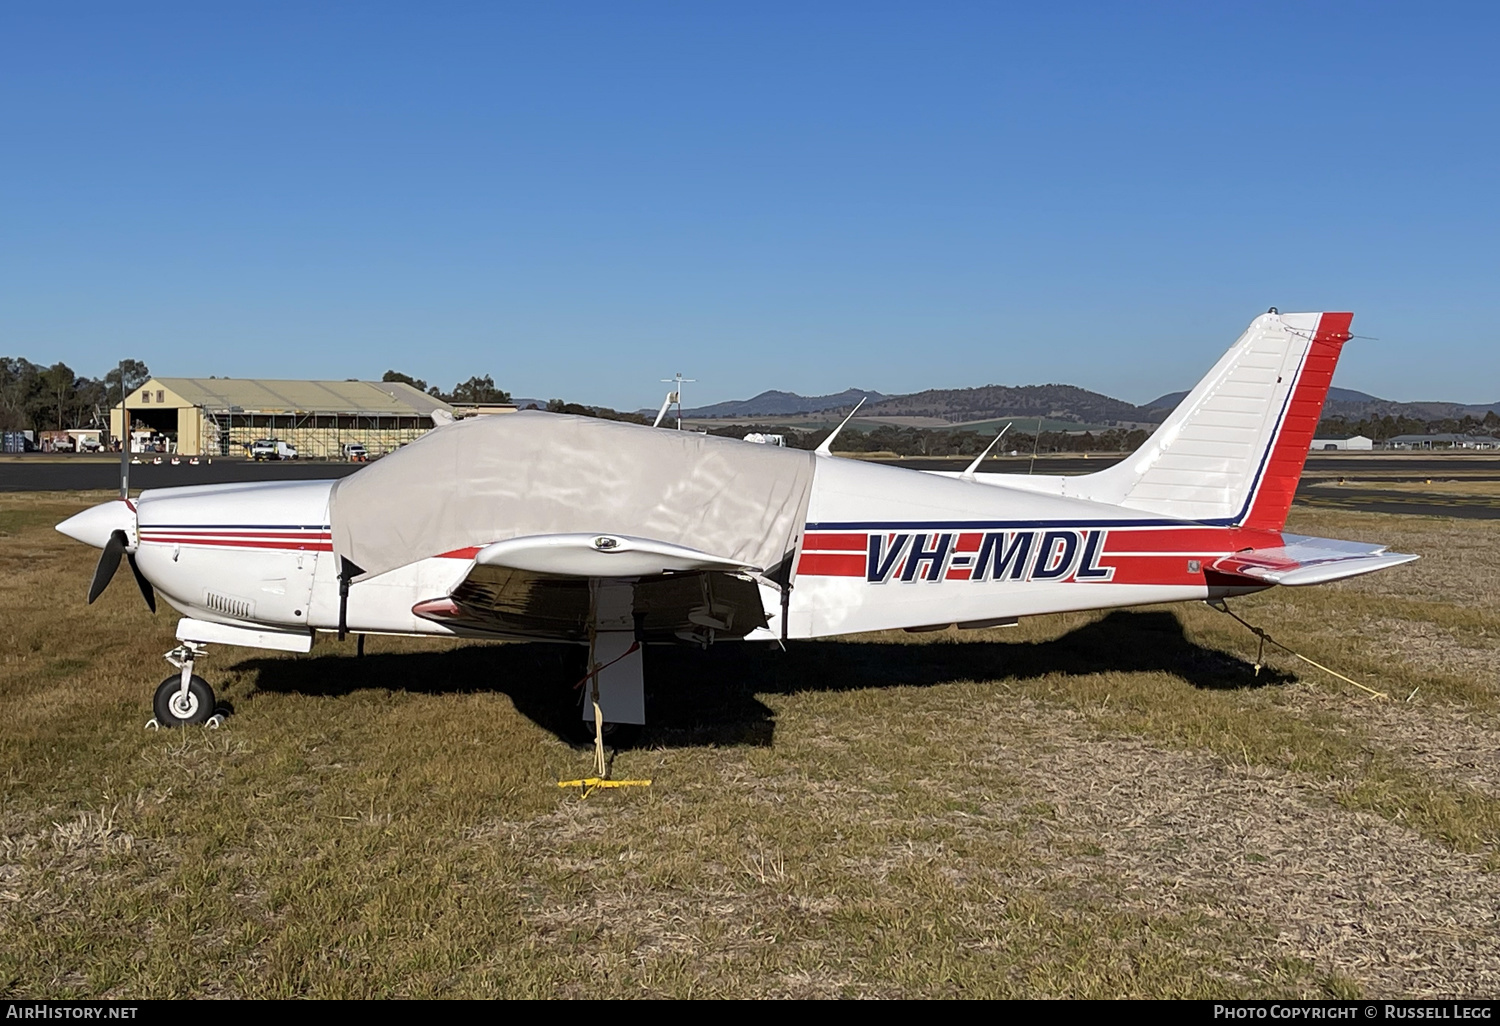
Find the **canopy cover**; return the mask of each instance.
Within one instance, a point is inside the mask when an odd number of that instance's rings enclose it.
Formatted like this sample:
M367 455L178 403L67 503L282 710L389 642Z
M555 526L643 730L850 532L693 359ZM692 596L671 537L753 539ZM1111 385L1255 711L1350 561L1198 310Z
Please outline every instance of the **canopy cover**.
M583 417L528 411L477 417L439 428L335 484L330 507L334 551L361 569L360 580L432 556L512 538L567 533L617 534L661 540L763 568L772 568L792 552L805 518L814 470L813 453L710 436Z

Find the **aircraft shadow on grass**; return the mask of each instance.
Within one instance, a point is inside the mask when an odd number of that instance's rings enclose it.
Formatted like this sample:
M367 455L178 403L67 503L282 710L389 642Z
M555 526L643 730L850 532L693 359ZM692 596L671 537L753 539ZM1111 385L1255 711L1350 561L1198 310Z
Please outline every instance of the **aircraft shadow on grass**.
M637 744L685 747L700 745L771 745L775 715L756 695L892 687L924 687L960 680L1021 680L1057 673L1084 675L1106 672L1167 672L1200 689L1231 690L1285 683L1295 678L1264 667L1257 676L1250 661L1189 641L1178 619L1169 612L1117 611L1049 642L1011 642L975 639L932 644L868 643L832 640L792 642L785 653L773 644L728 643L707 649L650 647L646 656L646 692L650 722ZM543 643L504 644L474 644L442 652L369 655L359 660L344 652L300 660L253 658L232 667L251 674L259 692L336 696L373 688L429 694L505 693L524 716L563 739L577 744L590 734L580 719L580 693L572 687L586 671L583 647Z

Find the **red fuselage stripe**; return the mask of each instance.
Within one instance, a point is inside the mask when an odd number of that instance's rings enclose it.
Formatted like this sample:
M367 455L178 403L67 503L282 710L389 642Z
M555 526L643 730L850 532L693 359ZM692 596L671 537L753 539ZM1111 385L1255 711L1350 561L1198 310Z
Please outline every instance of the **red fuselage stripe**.
M204 532L204 534L182 534L176 531L141 531L141 541L328 541L334 541L328 534L245 534L222 532Z
M798 564L798 573L813 576L865 577L866 572L866 557L864 553L811 553L803 552Z
M808 552L831 551L839 552L844 551L864 552L867 547L867 533L827 533L815 532L806 534L803 540L803 551Z
M1109 530L1103 552L1098 556L1100 568L1113 568L1109 583L1135 585L1173 585L1204 586L1213 572L1213 563L1247 549L1266 550L1284 544L1280 532L1237 528L1182 527ZM864 538L861 552L845 541L849 551L803 551L798 563L798 574L813 577L866 578L869 533L844 535L840 538ZM970 532L953 532L953 548L944 577L945 581L969 581L973 575L972 558L980 546L982 534ZM907 533L921 533L921 525L914 525ZM900 578L899 565L892 576ZM1190 562L1197 563L1197 569L1190 569Z
M210 538L198 536L151 536L140 539L143 544L178 545L278 550L291 551L334 551L331 542L326 540L310 539L302 542L292 539L274 541L251 539Z

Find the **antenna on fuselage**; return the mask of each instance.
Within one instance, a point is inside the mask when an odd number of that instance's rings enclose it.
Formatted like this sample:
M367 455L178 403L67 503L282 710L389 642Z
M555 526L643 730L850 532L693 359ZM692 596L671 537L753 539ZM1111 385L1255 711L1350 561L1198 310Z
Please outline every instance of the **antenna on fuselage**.
M1042 430L1043 418L1038 417L1038 426L1034 440L1034 446L1033 453L1028 470L1028 475L1033 473L1039 447L1040 434Z
M1012 425L1008 423L995 437L984 450L968 467L964 472L960 474L960 478L967 481L975 481L977 469Z
M823 441L815 450L816 455L831 456L831 445L834 440L843 429L853 418L867 397L861 397L858 403L844 419Z
M129 500L129 428L128 413L126 403L127 393L124 360L119 365L121 397L121 473L120 496L121 500Z

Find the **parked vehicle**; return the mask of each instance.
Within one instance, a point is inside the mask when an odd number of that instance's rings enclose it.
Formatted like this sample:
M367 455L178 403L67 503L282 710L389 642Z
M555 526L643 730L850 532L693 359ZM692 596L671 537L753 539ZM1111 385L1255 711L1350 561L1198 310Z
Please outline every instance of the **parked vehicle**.
M146 453L171 452L175 447L170 438L163 433L151 430L131 431L130 438L131 452L136 453Z
M253 460L289 460L297 458L297 449L292 445L283 441L274 439L261 439L252 443L250 449L250 455Z
M342 448L345 459L351 462L367 462L368 458L368 452L364 444L356 442L352 443L345 443Z

